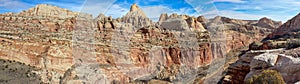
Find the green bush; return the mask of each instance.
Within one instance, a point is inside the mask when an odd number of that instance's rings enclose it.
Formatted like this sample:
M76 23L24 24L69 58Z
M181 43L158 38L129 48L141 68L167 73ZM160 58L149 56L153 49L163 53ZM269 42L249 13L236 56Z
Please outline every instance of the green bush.
M288 42L288 47L289 49L294 48L300 47L300 39L289 39Z
M246 84L285 84L285 83L282 76L276 71L274 70L265 70L260 74L258 75L254 75L251 79L250 77L246 82Z

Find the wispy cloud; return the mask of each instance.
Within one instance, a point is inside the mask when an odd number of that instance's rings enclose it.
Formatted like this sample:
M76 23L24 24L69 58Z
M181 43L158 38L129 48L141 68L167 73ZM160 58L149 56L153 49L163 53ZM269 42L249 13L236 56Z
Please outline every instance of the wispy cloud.
M158 20L159 16L163 13L169 13L173 12L173 10L165 6L160 5L158 6L147 6L141 7L143 11L144 11L147 16L153 20Z
M71 3L63 2L65 3L62 2L48 1L42 3L45 4L49 4L57 6L68 9L73 11L77 11L77 12L81 10L79 9L81 9L83 4L77 3Z
M27 8L28 6L28 4L17 0L0 0L0 8L3 8L9 10L13 10L10 12L17 12L15 11L20 10L20 8Z
M284 22L291 18L300 12L300 1L298 0L274 0L270 1L260 0L247 0L247 3L230 3L222 2L214 3L216 7L219 11L228 11L233 12L237 14L242 13L241 16L244 14L256 16L265 16L270 18L274 20L279 20ZM249 17L247 17L250 19L253 19Z
M239 0L212 0L212 2L225 2L238 3L245 3L247 1Z
M126 14L129 10L128 8L124 8L117 4L115 4L111 6L104 14L111 16L115 18L120 17Z
M247 14L245 13L233 11L219 11L219 14L222 16L224 16L237 19L250 20L257 20L263 17L267 17L269 16L261 15Z
M143 6L141 7L142 9L148 17L155 21L157 21L162 13L173 14L171 13L182 14L194 15L195 12L192 12L195 10L190 8L186 8L174 9L166 6L160 5L156 6Z
M216 10L212 10L210 11L206 11L201 14L202 15L206 17L207 18L213 18L217 16L222 16L232 18L238 19L249 20L257 20L263 17L267 17L269 16L259 15L247 14L245 13L233 11L227 10L220 10L222 11Z
M95 17L99 14L101 13L106 14L110 8L115 7L119 7L115 5L114 7L113 4L115 1L116 0L87 0L83 5L81 10L79 11L81 12L91 14ZM115 9L115 11L118 11L118 9Z

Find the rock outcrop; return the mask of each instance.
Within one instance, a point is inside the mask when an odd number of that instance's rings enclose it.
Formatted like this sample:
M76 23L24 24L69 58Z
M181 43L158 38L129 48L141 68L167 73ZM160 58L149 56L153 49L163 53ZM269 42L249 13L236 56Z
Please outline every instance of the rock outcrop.
M299 59L298 54L290 54L293 53L299 52L299 48L295 48L297 49L286 50L282 49L266 50L257 50L249 51L243 55L242 55L240 59L229 67L226 75L223 80L223 83L243 83L253 76L256 75L260 74L263 70L275 70L279 72L282 76L285 82L289 84L298 82L300 80L297 74L299 74L299 67L298 69L299 63Z
M300 63L300 58L293 56L286 55L282 53L265 53L254 57L250 64L250 69L251 71L246 75L244 80L249 80L247 79L252 77L251 76L255 75L260 73L260 71L270 69L278 71L282 76L283 77L285 82L289 84L291 83L295 83L299 81L300 81L299 77L300 71L300 67L299 69ZM295 49L297 50L293 50L293 52L298 52L299 49ZM290 52L289 50L288 52Z
M259 41L269 34L273 31L275 30L270 27L266 27L258 25L255 25L259 22L258 21L252 20L240 20L223 17L217 16L210 22L207 23L209 33L210 31L212 38L212 39L216 39L218 40L226 38L226 52L237 49L245 47L252 43L252 42ZM220 33L223 31L225 34ZM273 22L275 22L274 20Z
M137 6L137 4L132 4L134 5L131 5L130 11L124 16L122 18L122 22L126 23L130 23L131 24L138 29L144 27L149 26L153 24L151 20L146 16L142 9Z
M240 60L238 60L232 64L227 68L226 74L223 79L224 80L221 80L223 84L239 84L244 83L245 76L250 72L250 63L253 58L253 56L261 54L261 52L246 52L246 53L242 55L239 59Z
M80 15L78 14L85 16L83 17L87 17L92 18L92 16L88 14L84 14L79 12L73 12L69 10L57 7L58 6L54 6L47 4L38 4L40 5L36 5L36 6L25 11L23 11L17 14L20 16L32 16L47 17L61 18L62 19L70 18Z
M167 30L182 31L186 31L190 30L189 27L188 23L184 20L182 19L169 19L163 22L162 23L161 25L162 27L167 29Z
M158 24L162 24L162 22L167 20L168 19L168 15L165 13L164 13L160 15L159 19Z
M283 24L281 22L277 22L265 17L263 18L261 18L256 25L267 28L273 28L273 29L277 28L281 25Z
M267 70L274 70L280 73L286 83L289 84L297 83L300 80L298 76L299 72L300 72L298 67L299 65L299 53L299 38L297 38L298 32L297 28L299 26L297 22L299 15L298 15L293 18L276 29L274 31L261 41L254 42L249 45L249 49L247 53L243 54L236 62L229 66L227 73L223 80L223 83L243 83L254 76L255 76L259 75L262 71ZM265 17L258 22L271 22L272 21L268 21ZM244 66L243 70L240 70L239 66ZM271 25L269 24L265 24L264 26Z
M270 34L260 42L256 42L260 44L258 45L256 44L250 45L252 50L256 49L257 50L269 49L286 48L295 48L300 46L298 43L299 43L299 36L300 34L298 32L300 25L296 22L299 22L300 21L299 18L300 15L298 13L298 15L294 17L282 25L280 27Z
M160 26L169 30L184 31L188 30L193 31L205 32L207 31L203 25L205 20L204 16L200 22L199 22L197 18L188 16L189 15L181 15L173 14L169 16L166 14L161 14L160 18L158 22L158 23ZM187 29L182 29L185 28Z
M300 26L299 22L300 20L300 14L297 15L291 19L287 21L287 22L282 25L275 31L266 38L263 40L274 40L272 39L281 40L285 40L289 38L299 38L299 33L298 33Z

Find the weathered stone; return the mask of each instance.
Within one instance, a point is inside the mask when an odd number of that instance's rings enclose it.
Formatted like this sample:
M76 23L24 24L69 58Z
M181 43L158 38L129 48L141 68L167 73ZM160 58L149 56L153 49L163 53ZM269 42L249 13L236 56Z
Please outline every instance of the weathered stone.
M283 54L273 53L267 53L257 56L255 56L253 60L251 62L250 67L251 65L251 70L247 75L245 78L245 80L246 80L256 74L259 74L261 70L272 69L277 70L283 77L286 83L294 83L300 80L299 78L299 74L300 68L299 69L300 59L298 58L293 58L292 56L288 56Z
M31 8L30 9L19 13L19 15L24 16L40 16L49 17L62 18L62 19L74 17L80 15L78 14L83 15L85 16L83 17L87 17L91 18L91 15L87 14L82 14L78 12L73 12L69 10L61 8L54 6L52 6L48 4L38 4L40 5L35 6L37 7Z
M104 25L104 28L112 28L112 24L110 22L106 22Z
M12 14L0 15L4 20L0 22L1 36L0 59L15 60L38 68L37 75L41 77L41 81L45 83L93 83L97 82L104 83L118 83L123 84L140 80L153 81L154 76L158 80L164 80L169 82L180 83L188 82L199 75L198 68L208 65L214 60L220 57L224 57L226 53L247 45L253 41L259 40L265 33L256 32L261 30L258 26L250 25L251 21L247 21L216 17L211 23L203 17L196 18L186 15L182 15L172 14L169 16L163 14L160 18L161 23L154 25L151 21L136 4L132 5L130 10L124 17L117 19L101 14L94 19L89 15L74 12L53 6L43 4L17 14ZM243 63L231 68L230 72L237 74L236 79L242 79L250 67ZM219 34L226 37L225 32L213 32L216 31L222 31L220 23L225 22L226 32L228 38L224 38L220 41L215 39L212 35ZM216 29L203 26L205 24L212 24L206 26L218 26ZM242 62L249 61L251 57L247 57ZM256 31L250 34L247 32L251 30ZM222 42L227 40L228 44ZM258 36L250 36L254 34ZM229 50L225 51L226 47ZM14 19L16 16L17 20Z
M283 39L294 38L298 38L297 36L300 34L296 32L299 30L300 26L299 21L300 23L300 14L299 14L297 15L291 19L287 21L287 22L282 25L271 34L269 34L267 38L264 39L266 40L273 39L277 39L281 38Z
M265 17L263 18L262 18L258 21L257 25L262 27L269 28L274 28L272 29L277 28L281 25L283 24L281 22L277 22L272 20Z
M149 26L153 24L151 20L144 14L143 10L139 8L136 4L132 4L134 5L131 5L130 11L124 16L122 18L122 22L129 23L133 25L137 29L144 27Z
M166 13L162 13L164 14L161 14L158 22L159 24L163 24L161 23L165 21L168 19L168 15Z

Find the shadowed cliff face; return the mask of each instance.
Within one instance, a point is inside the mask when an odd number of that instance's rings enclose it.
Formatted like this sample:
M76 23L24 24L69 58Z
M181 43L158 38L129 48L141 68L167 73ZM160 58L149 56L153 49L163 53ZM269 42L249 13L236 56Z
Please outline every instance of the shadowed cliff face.
M153 80L158 80L167 82L182 83L188 83L197 82L198 78L203 81L202 77L208 76L213 73L218 69L222 68L225 62L212 63L214 60L226 58L226 53L248 45L254 41L259 41L261 37L266 35L275 28L267 28L264 24L262 27L258 21L237 20L223 17L217 17L213 19L207 20L202 16L197 17L193 17L186 15L181 15L173 14L169 16L166 14L162 14L159 21L155 23L150 20L135 3L126 15L121 18L115 19L100 14L97 18L92 19L91 15L74 12L48 5L39 5L26 11L16 14L4 14L0 15L1 22L0 23L0 59L13 60L38 68L37 70L31 71L41 77L41 82L48 83L110 83L149 82ZM271 27L274 27L274 23L270 23ZM207 80L213 80L208 77ZM261 21L264 22L271 22L269 21Z
M282 38L281 39L295 38L299 38L298 35L299 37L298 33L300 24L299 26L299 23L298 25L300 16L299 14L297 15L291 19L289 20L278 28L276 31L269 35L268 36L268 37L264 39L266 40L271 40L275 39L274 40Z

